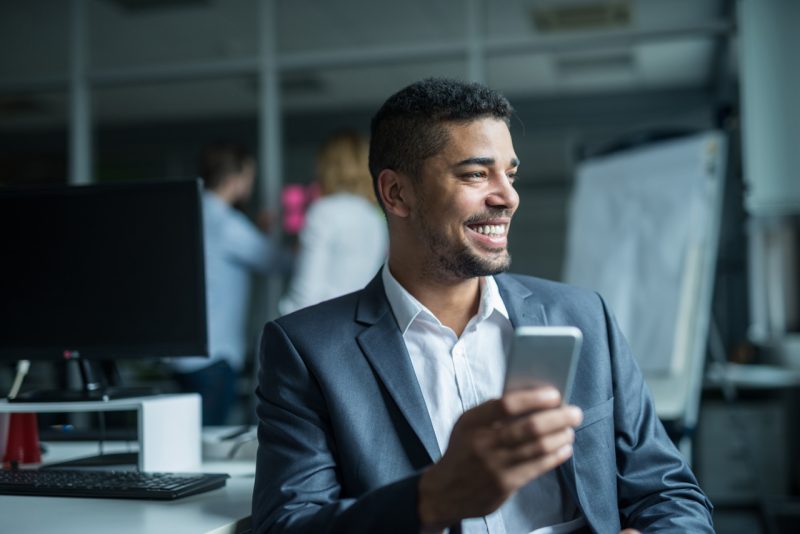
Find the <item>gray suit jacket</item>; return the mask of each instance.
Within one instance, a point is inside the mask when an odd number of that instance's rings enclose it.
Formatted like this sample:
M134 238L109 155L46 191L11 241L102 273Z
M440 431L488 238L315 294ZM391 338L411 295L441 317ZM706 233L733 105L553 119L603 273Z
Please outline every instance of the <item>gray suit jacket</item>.
M262 335L258 390L259 446L253 504L254 532L419 532L417 486L422 470L440 457L434 431L405 346L378 275L364 290L307 308L268 323ZM583 331L584 340L570 403L582 407L585 419L576 431L573 457L558 468L563 483L595 532L616 534L623 525L649 532L712 532L709 503L680 454L666 436L640 372L612 316L598 294L561 284L534 278L503 274L495 277L513 325L575 325Z

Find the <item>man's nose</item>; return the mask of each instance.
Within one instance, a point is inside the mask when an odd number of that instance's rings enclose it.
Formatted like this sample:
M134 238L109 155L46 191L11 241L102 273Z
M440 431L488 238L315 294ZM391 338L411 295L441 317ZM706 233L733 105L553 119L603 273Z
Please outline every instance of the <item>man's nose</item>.
M515 210L518 206L519 202L519 196L508 177L503 173L499 173L493 181L493 189L487 198L487 204L493 207Z

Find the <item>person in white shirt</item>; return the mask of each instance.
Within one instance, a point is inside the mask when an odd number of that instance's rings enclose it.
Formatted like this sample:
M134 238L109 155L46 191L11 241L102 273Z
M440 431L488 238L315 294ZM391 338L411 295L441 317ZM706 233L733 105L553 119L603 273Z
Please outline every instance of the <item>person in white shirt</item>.
M344 132L334 136L323 145L317 157L317 176L321 196L311 204L299 237L299 248L295 270L286 294L279 303L279 311L284 314L360 289L373 277L385 259L388 243L388 235L384 217L376 202L368 166L368 142L356 132Z
M292 266L291 256L277 246L237 208L251 198L256 171L255 158L241 145L230 143L218 143L204 147L200 160L200 172L205 188L202 201L209 358L175 358L171 362L175 378L182 390L202 394L203 425L222 425L227 423L229 414L236 401L236 381L244 366L248 338L247 329L252 273L287 272Z

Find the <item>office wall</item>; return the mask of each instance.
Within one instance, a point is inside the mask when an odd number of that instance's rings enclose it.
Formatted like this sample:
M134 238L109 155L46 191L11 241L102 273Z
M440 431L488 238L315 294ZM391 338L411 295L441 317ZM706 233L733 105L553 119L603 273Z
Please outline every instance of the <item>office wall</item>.
M517 186L522 202L510 237L514 271L557 279L561 277L566 231L566 212L571 191L574 165L581 151L596 149L632 134L666 130L694 130L712 127L715 110L712 100L705 91L696 89L605 95L561 97L542 99L510 97L518 113L512 124L515 147L522 162L520 179ZM197 153L203 144L218 139L232 139L256 149L258 130L256 120L253 116L234 116L123 124L100 124L95 137L96 173L98 181L195 177ZM318 146L331 134L341 129L355 129L366 134L376 106L333 111L287 112L283 118L284 154L284 178L286 182L309 183L314 177L314 160ZM37 154L48 151L48 158L62 162L61 170L65 172L66 146L59 148L62 132L46 130L12 134L0 133L0 147L37 158ZM37 177L27 174L16 178L28 181ZM59 179L55 170L50 179Z

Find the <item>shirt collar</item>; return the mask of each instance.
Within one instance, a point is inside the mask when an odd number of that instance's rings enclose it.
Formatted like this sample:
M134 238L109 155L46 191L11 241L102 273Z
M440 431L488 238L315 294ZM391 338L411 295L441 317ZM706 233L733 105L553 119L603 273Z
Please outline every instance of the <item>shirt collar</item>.
M411 324L418 318L434 322L441 325L440 321L421 303L412 295L394 278L389 269L387 260L384 264L381 275L386 295L402 334L406 333ZM505 318L509 319L508 312L500 295L496 282L492 276L487 276L480 279L481 297L477 317L479 321L488 318L495 310Z

